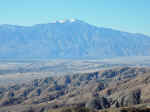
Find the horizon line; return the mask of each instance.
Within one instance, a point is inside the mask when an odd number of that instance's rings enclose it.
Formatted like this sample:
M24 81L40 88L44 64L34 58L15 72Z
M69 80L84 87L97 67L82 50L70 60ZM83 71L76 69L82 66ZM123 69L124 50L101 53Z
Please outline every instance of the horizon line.
M102 28L109 29L122 32L126 33L137 34L146 36L150 37L150 34L145 33L141 32L143 33L139 32L133 32L120 29L119 28L109 27L102 26L91 24L83 20L78 19L74 18L70 18L72 19L61 19L48 22L43 23L45 22L41 23L37 23L29 25L28 23L28 25L20 24L11 24L7 23L9 24L5 23L7 24L3 23L5 24L0 24L0 26L2 26L9 25L7 26L11 25L9 26L23 27L32 27L38 25L55 24L58 23L60 24L63 24L68 21L70 21L72 23L76 21L78 21L88 24L92 26L94 26L98 28Z

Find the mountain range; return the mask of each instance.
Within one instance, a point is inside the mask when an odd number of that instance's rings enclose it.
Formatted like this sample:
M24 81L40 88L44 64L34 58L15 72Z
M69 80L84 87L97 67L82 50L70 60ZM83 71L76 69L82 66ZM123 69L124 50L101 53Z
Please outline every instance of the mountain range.
M150 56L150 37L143 34L131 33L116 30L109 28L98 27L79 20L72 19L70 20L62 20L53 22L46 24L39 24L31 26L25 26L9 25L5 24L0 26L0 58L3 59L44 59L65 58L102 58L109 58L127 56Z

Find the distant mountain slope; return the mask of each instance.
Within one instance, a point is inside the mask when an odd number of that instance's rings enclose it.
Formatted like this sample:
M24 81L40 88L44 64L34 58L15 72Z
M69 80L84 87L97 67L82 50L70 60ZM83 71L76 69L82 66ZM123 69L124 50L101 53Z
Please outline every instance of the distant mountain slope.
M150 37L140 34L136 34L118 31L116 30L105 28L101 28L90 25L82 21L78 20L67 20L65 21L57 21L52 23L46 24L40 24L29 27L18 26L10 25L0 25L0 58L4 59L5 58L21 58L25 59L38 58L94 58L108 58L124 56L150 56Z

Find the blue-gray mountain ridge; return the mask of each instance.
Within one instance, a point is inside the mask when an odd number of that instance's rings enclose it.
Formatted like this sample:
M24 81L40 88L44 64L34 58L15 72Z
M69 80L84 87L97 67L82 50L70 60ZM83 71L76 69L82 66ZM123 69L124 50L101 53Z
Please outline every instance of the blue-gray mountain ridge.
M142 34L131 33L115 30L108 28L98 27L79 20L67 20L65 21L57 21L52 23L44 24L38 24L30 27L11 25L0 25L0 59L38 59L71 58L69 59L76 58L109 58L127 56L150 56L150 37Z

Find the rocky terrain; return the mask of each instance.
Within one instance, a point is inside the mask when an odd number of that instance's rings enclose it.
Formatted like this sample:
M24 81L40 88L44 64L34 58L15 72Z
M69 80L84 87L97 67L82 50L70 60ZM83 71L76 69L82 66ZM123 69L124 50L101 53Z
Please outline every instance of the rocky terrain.
M131 67L139 67L137 66L144 67L150 67L150 57L146 56L148 57L127 57L114 59L96 60L90 60L86 59L82 60L61 60L63 59L57 60L0 60L0 85L6 85L17 83L25 83L29 81L31 81L35 79L39 79L51 76L56 76L69 75L77 73L87 73L92 72L109 69L113 68L130 66Z
M70 108L73 109L75 108L82 109L78 112L85 112L96 111L100 111L104 109L109 109L104 112L110 111L109 108L133 107L134 108L128 109L132 112L136 112L134 106L137 105L147 105L150 103L150 67L118 67L116 68L86 73L77 73L72 75L58 76L51 76L46 78L40 79L36 79L27 83L10 85L8 86L0 86L0 112L15 112L19 110L19 112L35 112L56 111L64 111L58 109ZM66 112L74 112L74 110L67 110L69 111L63 110ZM139 112L143 112L141 110L139 108ZM148 106L145 108L149 108ZM127 111L122 111L125 112ZM144 111L147 112L149 111Z

